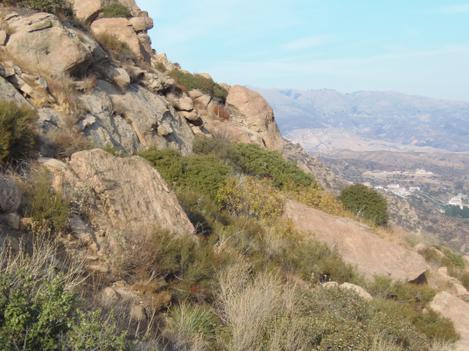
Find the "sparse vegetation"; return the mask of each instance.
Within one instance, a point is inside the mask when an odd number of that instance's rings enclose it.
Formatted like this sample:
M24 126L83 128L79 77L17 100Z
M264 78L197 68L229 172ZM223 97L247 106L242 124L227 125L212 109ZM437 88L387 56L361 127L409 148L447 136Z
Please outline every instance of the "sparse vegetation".
M59 233L65 229L67 225L70 213L70 205L65 201L61 195L52 190L48 173L44 170L40 170L35 173L29 181L26 190L26 199L24 209L25 216L30 217L35 231L48 234L53 233Z
M55 14L69 17L73 17L73 11L68 2L63 0L7 0L6 3L8 5L29 8L40 11L47 12Z
M108 18L120 18L118 17L126 18L131 17L131 14L129 8L119 3L112 3L108 5L107 5L102 8L102 13L103 17Z
M33 111L26 107L19 107L14 103L10 102L0 101L0 167L12 163L17 163L30 158L34 155L37 145L37 139L35 129L35 123L37 119L37 115Z
M228 94L228 92L221 86L212 80L201 75L197 74L193 74L177 69L170 72L169 75L176 80L177 83L187 91L197 89L224 102Z
M346 209L357 215L373 222L375 225L382 226L388 224L389 218L386 199L383 196L373 189L361 184L357 184L348 187L342 191L340 199Z
M72 290L77 287L83 279L81 275L82 266L77 262L70 262L67 266L59 265L56 259L57 251L57 245L43 240L34 242L31 255L22 250L14 255L10 248L4 246L0 254L0 349L5 350L93 350L124 350L126 345L125 334L116 329L112 321L102 319L100 311L90 312L80 312L81 303L78 297Z
M127 43L121 41L115 36L111 34L102 34L97 36L96 40L110 53L112 57L119 61L126 61L135 60L135 56L130 48Z

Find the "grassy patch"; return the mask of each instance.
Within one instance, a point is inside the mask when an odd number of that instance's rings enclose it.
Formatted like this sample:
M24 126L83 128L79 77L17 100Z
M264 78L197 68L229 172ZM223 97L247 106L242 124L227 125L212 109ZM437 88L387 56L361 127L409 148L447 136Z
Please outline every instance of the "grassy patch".
M204 93L216 98L220 99L221 101L225 101L228 93L224 88L212 80L201 75L190 73L177 69L170 72L169 75L181 86L188 91L196 89L200 90Z
M102 12L103 17L108 18L127 18L131 17L131 14L129 9L125 6L119 3L114 3L107 5L102 8Z

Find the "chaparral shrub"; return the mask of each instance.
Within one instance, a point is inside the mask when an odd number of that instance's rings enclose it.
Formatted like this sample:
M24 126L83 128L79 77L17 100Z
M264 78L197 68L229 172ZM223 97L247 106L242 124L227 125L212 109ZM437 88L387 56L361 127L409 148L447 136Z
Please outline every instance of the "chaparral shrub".
M361 217L371 221L376 225L382 226L388 224L389 217L386 199L377 191L361 184L357 184L348 187L342 191L340 199L346 209Z

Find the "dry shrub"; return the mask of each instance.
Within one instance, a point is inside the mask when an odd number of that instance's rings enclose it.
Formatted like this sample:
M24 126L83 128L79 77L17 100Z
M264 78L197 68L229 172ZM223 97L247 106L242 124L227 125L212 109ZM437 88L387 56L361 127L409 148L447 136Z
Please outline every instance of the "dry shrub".
M71 128L60 129L51 133L49 136L50 141L52 145L53 153L57 158L61 159L65 159L70 157L74 153L79 151L91 149L92 145L88 139L82 134L73 127Z
M274 218L279 216L283 213L284 199L278 190L272 186L270 181L266 179L257 179L254 177L244 177L238 178L234 177L230 177L222 188L218 192L217 197L217 201L221 208L236 216L245 216L257 218Z
M352 217L352 214L345 210L341 202L336 199L334 195L322 189L318 185L314 184L313 185L297 188L299 187L291 187L286 191L290 196L296 200L305 204L312 207L317 208L327 213L334 215L345 217Z
M77 93L75 89L75 83L73 79L68 75L64 75L60 77L54 77L48 76L46 78L48 85L48 89L51 94L56 100L61 107L64 112L68 112L75 111L78 105L78 98Z
M121 61L126 61L135 60L136 58L134 54L130 48L127 43L121 41L114 35L105 33L100 35L95 38L109 53L114 59Z
M163 334L177 350L182 350L201 351L211 349L210 345L214 342L215 338L216 329L218 325L218 319L215 313L209 306L203 305L190 305L186 303L181 304L173 307L165 317L165 326Z
M230 267L219 275L220 286L219 305L221 315L223 320L229 329L231 339L227 348L232 351L251 350L304 350L308 349L307 335L303 331L303 320L295 316L298 300L296 288L284 286L277 274L273 273L260 273L252 278L250 274L250 266L242 262Z

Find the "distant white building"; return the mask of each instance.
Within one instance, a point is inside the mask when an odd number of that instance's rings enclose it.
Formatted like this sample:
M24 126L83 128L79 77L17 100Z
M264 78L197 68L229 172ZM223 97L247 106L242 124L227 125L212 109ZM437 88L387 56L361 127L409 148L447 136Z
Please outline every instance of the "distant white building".
M452 198L448 201L448 205L452 206L456 206L463 210L466 205L467 197L463 194L458 194L458 195Z

